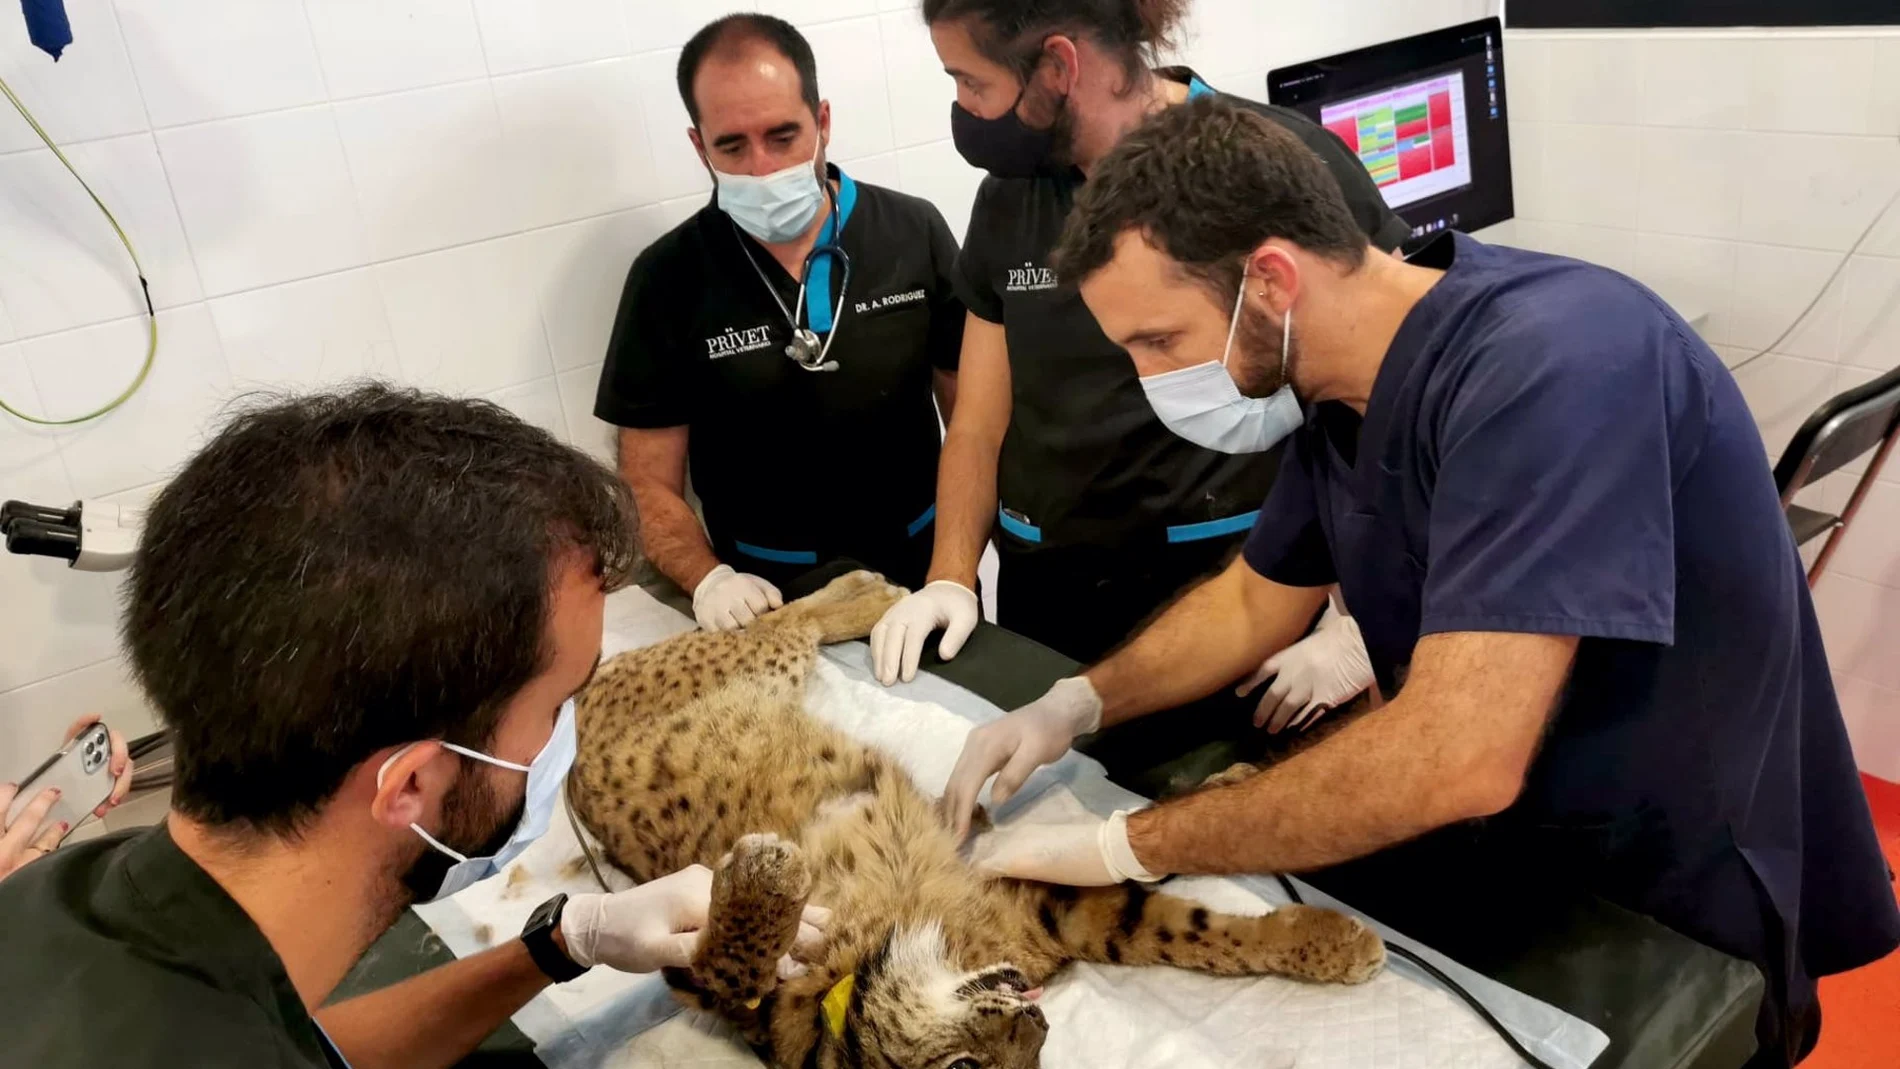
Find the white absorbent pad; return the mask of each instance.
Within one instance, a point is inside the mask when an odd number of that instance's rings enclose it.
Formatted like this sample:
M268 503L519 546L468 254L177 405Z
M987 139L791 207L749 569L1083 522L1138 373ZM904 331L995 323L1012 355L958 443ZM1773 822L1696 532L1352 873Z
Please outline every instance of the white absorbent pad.
M1048 985L1041 1004L1052 1027L1041 1058L1046 1069L1350 1069L1505 1069L1522 1064L1471 1010L1408 963L1395 959L1377 979L1356 987L1305 984L1276 978L1227 979L1173 969L1076 965ZM657 976L630 976L599 967L577 981L547 989L514 1018L550 1069L624 1069L660 1067L757 1067L758 1061L724 1024L677 1004ZM896 757L926 792L941 793L970 727L1002 712L961 688L931 675L887 690L872 681L866 646L858 642L828 649L811 681L807 710L863 743ZM555 893L597 890L566 816L558 813L549 831L501 875L417 911L458 957L475 953L517 934L534 906ZM1478 975L1368 920L1387 937L1419 951L1478 997L1531 1051L1557 1069L1584 1069L1608 1046L1607 1036L1578 1018ZM994 813L1000 822L1082 822L1143 800L1109 782L1097 763L1073 753L1033 777L1017 799ZM610 598L605 652L609 655L691 629L693 622L634 589ZM1286 899L1271 879L1173 879L1164 889L1220 910L1244 914L1263 913ZM1302 883L1301 894L1310 903L1351 910ZM622 874L606 870L613 887L630 885Z

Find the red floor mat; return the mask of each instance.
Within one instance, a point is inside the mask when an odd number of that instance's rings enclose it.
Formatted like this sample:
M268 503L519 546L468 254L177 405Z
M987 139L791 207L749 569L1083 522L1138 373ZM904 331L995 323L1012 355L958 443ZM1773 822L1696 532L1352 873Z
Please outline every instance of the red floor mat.
M1815 1054L1802 1063L1803 1069L1893 1069L1900 1064L1900 952L1861 969L1821 980L1820 985L1824 1027ZM1863 776L1883 848L1892 866L1900 872L1900 785Z

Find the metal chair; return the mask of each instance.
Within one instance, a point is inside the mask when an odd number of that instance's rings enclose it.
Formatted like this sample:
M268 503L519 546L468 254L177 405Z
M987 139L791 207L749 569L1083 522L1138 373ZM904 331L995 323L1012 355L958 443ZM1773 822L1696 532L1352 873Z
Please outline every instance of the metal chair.
M1900 367L1878 378L1834 397L1819 407L1796 432L1773 472L1781 501L1798 546L1825 535L1827 539L1807 576L1811 587L1817 581L1900 436L1900 375ZM1875 454L1839 516L1796 505L1793 500L1805 487L1837 471L1870 451Z

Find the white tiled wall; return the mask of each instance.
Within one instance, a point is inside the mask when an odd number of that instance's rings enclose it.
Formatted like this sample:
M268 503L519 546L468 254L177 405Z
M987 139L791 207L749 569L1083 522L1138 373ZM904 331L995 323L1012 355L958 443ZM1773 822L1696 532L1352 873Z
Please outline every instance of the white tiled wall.
M1676 302L1709 314L1708 336L1731 366L1771 345L1816 294L1900 184L1900 31L1603 34L1509 32L1507 54L1520 243L1608 264L1637 276ZM1862 768L1890 780L1900 780L1900 462L1885 470L1815 593L1841 700ZM1737 372L1772 456L1777 456L1800 424L1825 399L1900 364L1900 209L1894 210L1853 258L1803 326L1768 355ZM1809 496L1814 506L1839 511L1860 469L1829 480Z
M0 415L0 496L56 503L82 496L146 496L194 447L227 399L246 389L310 387L372 373L434 388L483 394L605 456L611 434L590 417L593 391L625 269L639 249L702 205L710 183L689 148L673 76L679 48L705 20L751 6L794 20L810 35L834 118L833 157L864 179L932 198L961 234L977 179L947 141L950 89L910 0L66 0L77 40L57 65L27 45L18 13L0 2L0 70L122 219L143 256L160 310L163 348L148 386L123 410L86 427L50 434ZM114 395L142 353L137 288L105 223L13 112L0 105L0 397L46 415L75 415ZM49 561L0 556L0 779L47 750L74 714L95 709L135 732L151 723L117 657L115 578L73 573ZM1198 0L1183 57L1217 86L1258 97L1271 66L1481 16L1497 5L1486 0L1298 0L1267 6L1255 0Z

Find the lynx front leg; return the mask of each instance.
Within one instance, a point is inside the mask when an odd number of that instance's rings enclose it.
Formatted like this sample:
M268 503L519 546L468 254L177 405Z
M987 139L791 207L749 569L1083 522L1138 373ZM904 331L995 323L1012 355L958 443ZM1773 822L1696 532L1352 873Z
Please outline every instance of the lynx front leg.
M1385 963L1385 947L1378 934L1357 919L1332 910L1291 904L1261 916L1247 917L1214 912L1188 900L1152 892L1134 883L1091 890L1049 887L1041 914L1045 928L1082 961L1136 965L1167 965L1224 975L1279 975L1308 981L1356 984L1374 977Z
M755 1044L766 1039L760 1004L778 987L778 962L793 949L813 880L798 846L769 833L743 837L715 871L708 921L690 969L669 971L668 982L696 998L687 1000L738 1024Z
M778 627L804 627L814 629L820 643L828 644L866 637L886 611L905 595L906 591L873 572L861 570L842 575L814 593L762 618L760 623Z

